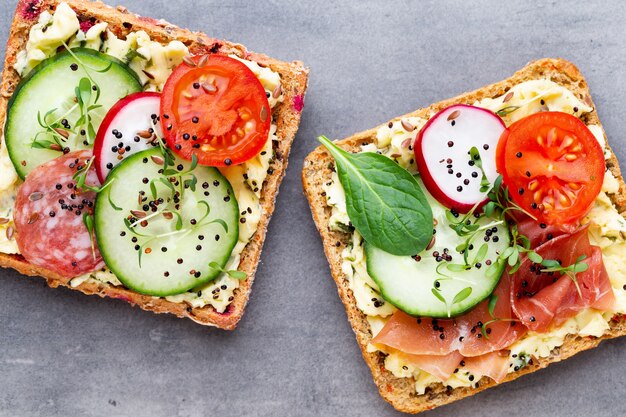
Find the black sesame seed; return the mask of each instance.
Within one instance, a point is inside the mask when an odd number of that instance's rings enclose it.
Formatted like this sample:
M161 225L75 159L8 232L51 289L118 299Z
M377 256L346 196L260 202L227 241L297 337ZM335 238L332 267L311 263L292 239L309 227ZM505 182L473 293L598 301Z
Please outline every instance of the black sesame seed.
M465 179L464 181L464 185L469 185L470 182L469 179Z
M463 188L462 186L457 186L457 188L456 188L458 192L460 192L464 189Z
M215 240L218 241L219 241L220 237L219 235L215 235Z
M199 251L203 248L202 247L201 245L197 245L196 248L197 251Z
M230 158L226 158L224 161L224 163L226 166L230 166L232 164L232 160Z
M191 136L187 133L185 133L184 132L183 137L184 140L188 140L190 137Z
M167 247L162 247L161 250L163 252L167 252Z
M522 156L522 152L517 152L516 155L517 158L521 158Z
M176 144L175 147L176 150L181 150L182 148L183 147L179 144Z
M547 226L545 223L540 223L540 228L545 229Z
M488 150L489 149L489 145L488 144L484 144L483 147L484 150Z
M62 188L62 184L56 184L55 188L58 190L61 190Z
M518 191L519 194L522 195L524 194L524 188L519 188Z
M178 258L177 261L178 264L182 264L183 263L183 259L182 258Z
M448 141L447 143L448 147L452 147L454 146L454 142L452 141Z
M50 217L55 217L56 214L55 211L50 211L49 214Z
M198 123L199 122L199 118L194 116L192 119L193 124L194 123Z
M462 175L459 171L456 175L457 178L461 178Z
M526 171L525 175L528 177L532 176L531 175L530 171Z
M77 71L78 69L78 65L76 63L72 63L70 66L71 70L73 71Z
M200 88L200 84L198 82L194 82L193 84L193 88L195 89L199 89Z

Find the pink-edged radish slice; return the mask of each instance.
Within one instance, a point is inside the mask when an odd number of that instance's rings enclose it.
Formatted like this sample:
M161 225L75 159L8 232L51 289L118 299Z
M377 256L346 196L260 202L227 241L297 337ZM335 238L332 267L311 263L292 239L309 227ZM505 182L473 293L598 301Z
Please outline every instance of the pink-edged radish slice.
M158 140L163 137L159 121L160 107L160 94L152 92L137 92L129 95L119 101L109 110L99 128L94 145L94 153L95 157L94 164L100 181L104 183L108 174L121 160L135 153L158 145Z
M429 192L442 204L461 213L466 213L476 204L486 201L486 192L480 192L482 172L470 155L471 147L477 147L485 175L491 184L497 177L495 155L498 141L506 127L500 117L488 110L468 105L454 105L440 111L429 120L419 133L414 146L417 167L423 181Z

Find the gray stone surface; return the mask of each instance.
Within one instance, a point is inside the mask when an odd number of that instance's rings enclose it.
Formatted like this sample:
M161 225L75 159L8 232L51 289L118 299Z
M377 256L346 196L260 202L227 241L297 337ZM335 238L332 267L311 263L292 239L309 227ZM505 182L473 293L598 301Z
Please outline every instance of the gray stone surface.
M247 45L251 49L284 59L301 59L311 67L311 80L301 127L294 144L287 176L282 187L248 309L239 328L231 333L201 327L189 321L147 313L119 301L97 299L64 289L48 290L40 279L22 277L11 271L0 271L0 416L198 416L202 415L255 416L399 416L380 398L360 354L330 274L300 183L301 160L316 146L315 135L323 133L339 139L435 101L505 78L532 59L558 55L573 61L587 77L602 120L621 162L626 161L624 130L626 83L624 39L626 8L623 2L429 1L418 2L400 1L301 2L288 0L256 1L125 1L129 9ZM626 414L624 379L626 356L626 340L614 340L561 364L466 400L425 414L429 416L617 416ZM6 40L15 0L0 0L0 42Z

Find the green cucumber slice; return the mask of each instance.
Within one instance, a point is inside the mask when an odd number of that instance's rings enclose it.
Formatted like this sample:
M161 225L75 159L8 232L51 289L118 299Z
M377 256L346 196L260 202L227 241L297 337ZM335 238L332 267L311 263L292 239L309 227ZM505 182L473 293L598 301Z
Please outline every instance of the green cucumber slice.
M153 148L130 156L113 169L107 179L109 185L98 195L95 206L95 227L98 246L106 264L125 286L139 293L157 296L164 296L178 294L215 279L226 264L238 239L239 209L230 183L215 167L197 166L192 172L198 180L194 187L190 186L191 175L187 174L170 183L181 197L177 199L165 182L174 176L163 177L163 160L160 148ZM187 161L175 160L168 169L183 173L189 170L191 163ZM161 199L155 214L149 202ZM214 262L218 264L218 268L208 266ZM148 222L144 227L140 223L142 219ZM190 187L183 188L186 181ZM128 223L136 224L133 228Z
M9 155L20 178L24 179L30 171L43 163L60 156L60 151L33 147L33 142L36 136L38 141L53 141L50 133L37 134L46 130L39 125L38 116L43 119L49 111L56 110L47 117L47 122L66 119L73 130L81 112L76 104L76 90L80 80L86 76L85 66L89 74L101 89L97 104L103 106L91 111L93 128L96 132L102 120L111 106L128 94L142 90L141 84L136 74L126 65L115 58L90 49L76 48L70 51L63 51L42 62L30 72L19 84L9 102L5 133L5 140ZM87 137L77 132L71 136L62 144L72 150L91 148L95 137L91 137L91 144L83 144ZM96 94L94 90L90 105L94 101ZM78 65L73 53L83 65ZM107 72L97 72L107 68Z
M408 314L420 317L447 318L463 314L488 297L495 289L505 268L505 263L496 261L499 254L509 246L510 242L509 230L506 224L493 225L494 220L483 217L477 221L484 229L477 233L470 241L471 249L467 251L468 266L464 269L459 266L465 264L464 255L455 249L469 237L461 237L450 227L450 223L446 217L446 208L425 191L436 221L434 228L434 245L416 256L395 256L366 243L365 248L367 271L378 286L384 299ZM445 252L453 258L449 261L437 260L436 254L442 257ZM485 243L487 251L481 259L476 258ZM487 228L490 230L489 241L485 241Z

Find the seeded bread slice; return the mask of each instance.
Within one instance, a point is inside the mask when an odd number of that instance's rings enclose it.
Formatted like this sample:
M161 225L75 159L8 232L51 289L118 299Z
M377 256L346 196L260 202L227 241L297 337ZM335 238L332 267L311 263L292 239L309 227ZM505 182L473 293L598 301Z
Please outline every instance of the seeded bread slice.
M457 388L449 391L441 384L431 385L424 395L416 395L415 382L412 378L395 378L384 366L385 355L379 352L371 353L365 349L373 337L367 318L358 308L347 279L341 269L341 253L351 239L349 234L329 229L329 218L331 214L323 189L323 184L329 181L334 164L332 157L323 147L319 147L305 158L302 176L304 190L309 202L314 220L322 238L326 255L341 298L365 360L370 369L381 395L399 411L415 413L430 409L470 396L495 385L494 381L486 377L480 379L478 388ZM438 103L403 116L428 118L445 107L458 103L469 104L486 97L493 98L504 94L515 85L528 80L547 78L567 88L595 110L583 117L585 124L600 124L585 79L573 64L562 59L544 59L532 62L507 79ZM584 350L596 347L602 340L626 335L626 318L617 315L610 324L610 330L601 338L568 336L562 346L553 350L549 357L534 361L533 364L507 376L505 382L546 367L551 363L560 361ZM626 188L615 156L611 150L611 156L607 161L607 166L619 181L619 192L610 196L617 210L623 215L626 211ZM378 127L354 135L337 143L343 148L356 153L362 144L374 142Z
M107 22L109 29L119 37L124 37L130 32L144 30L153 40L163 43L178 39L187 46L192 54L224 53L237 55L278 72L281 76L284 101L272 109L277 128L278 143L274 143L275 156L270 163L269 174L262 188L261 201L262 215L255 234L242 252L239 270L246 272L248 277L235 292L233 301L224 313L219 313L210 306L192 308L183 303L174 303L164 299L139 294L123 287L103 283L85 282L74 289L69 284L70 280L46 269L29 264L22 256L0 254L0 266L15 269L25 275L44 277L51 287L64 286L85 293L124 300L143 309L159 313L169 313L189 318L200 324L214 326L229 330L234 329L241 318L250 293L269 221L274 209L275 198L287 167L287 159L299 124L308 77L308 70L300 61L288 62L279 61L264 55L250 52L242 45L212 38L202 33L179 28L165 21L148 18L129 13L125 7L113 8L102 3L83 0L64 0L77 14L80 21L94 20ZM40 13L45 10L53 11L62 0L19 0L17 6L8 41L0 91L0 129L3 129L7 108L7 103L20 80L20 76L13 68L17 53L25 47L31 27L36 23Z

